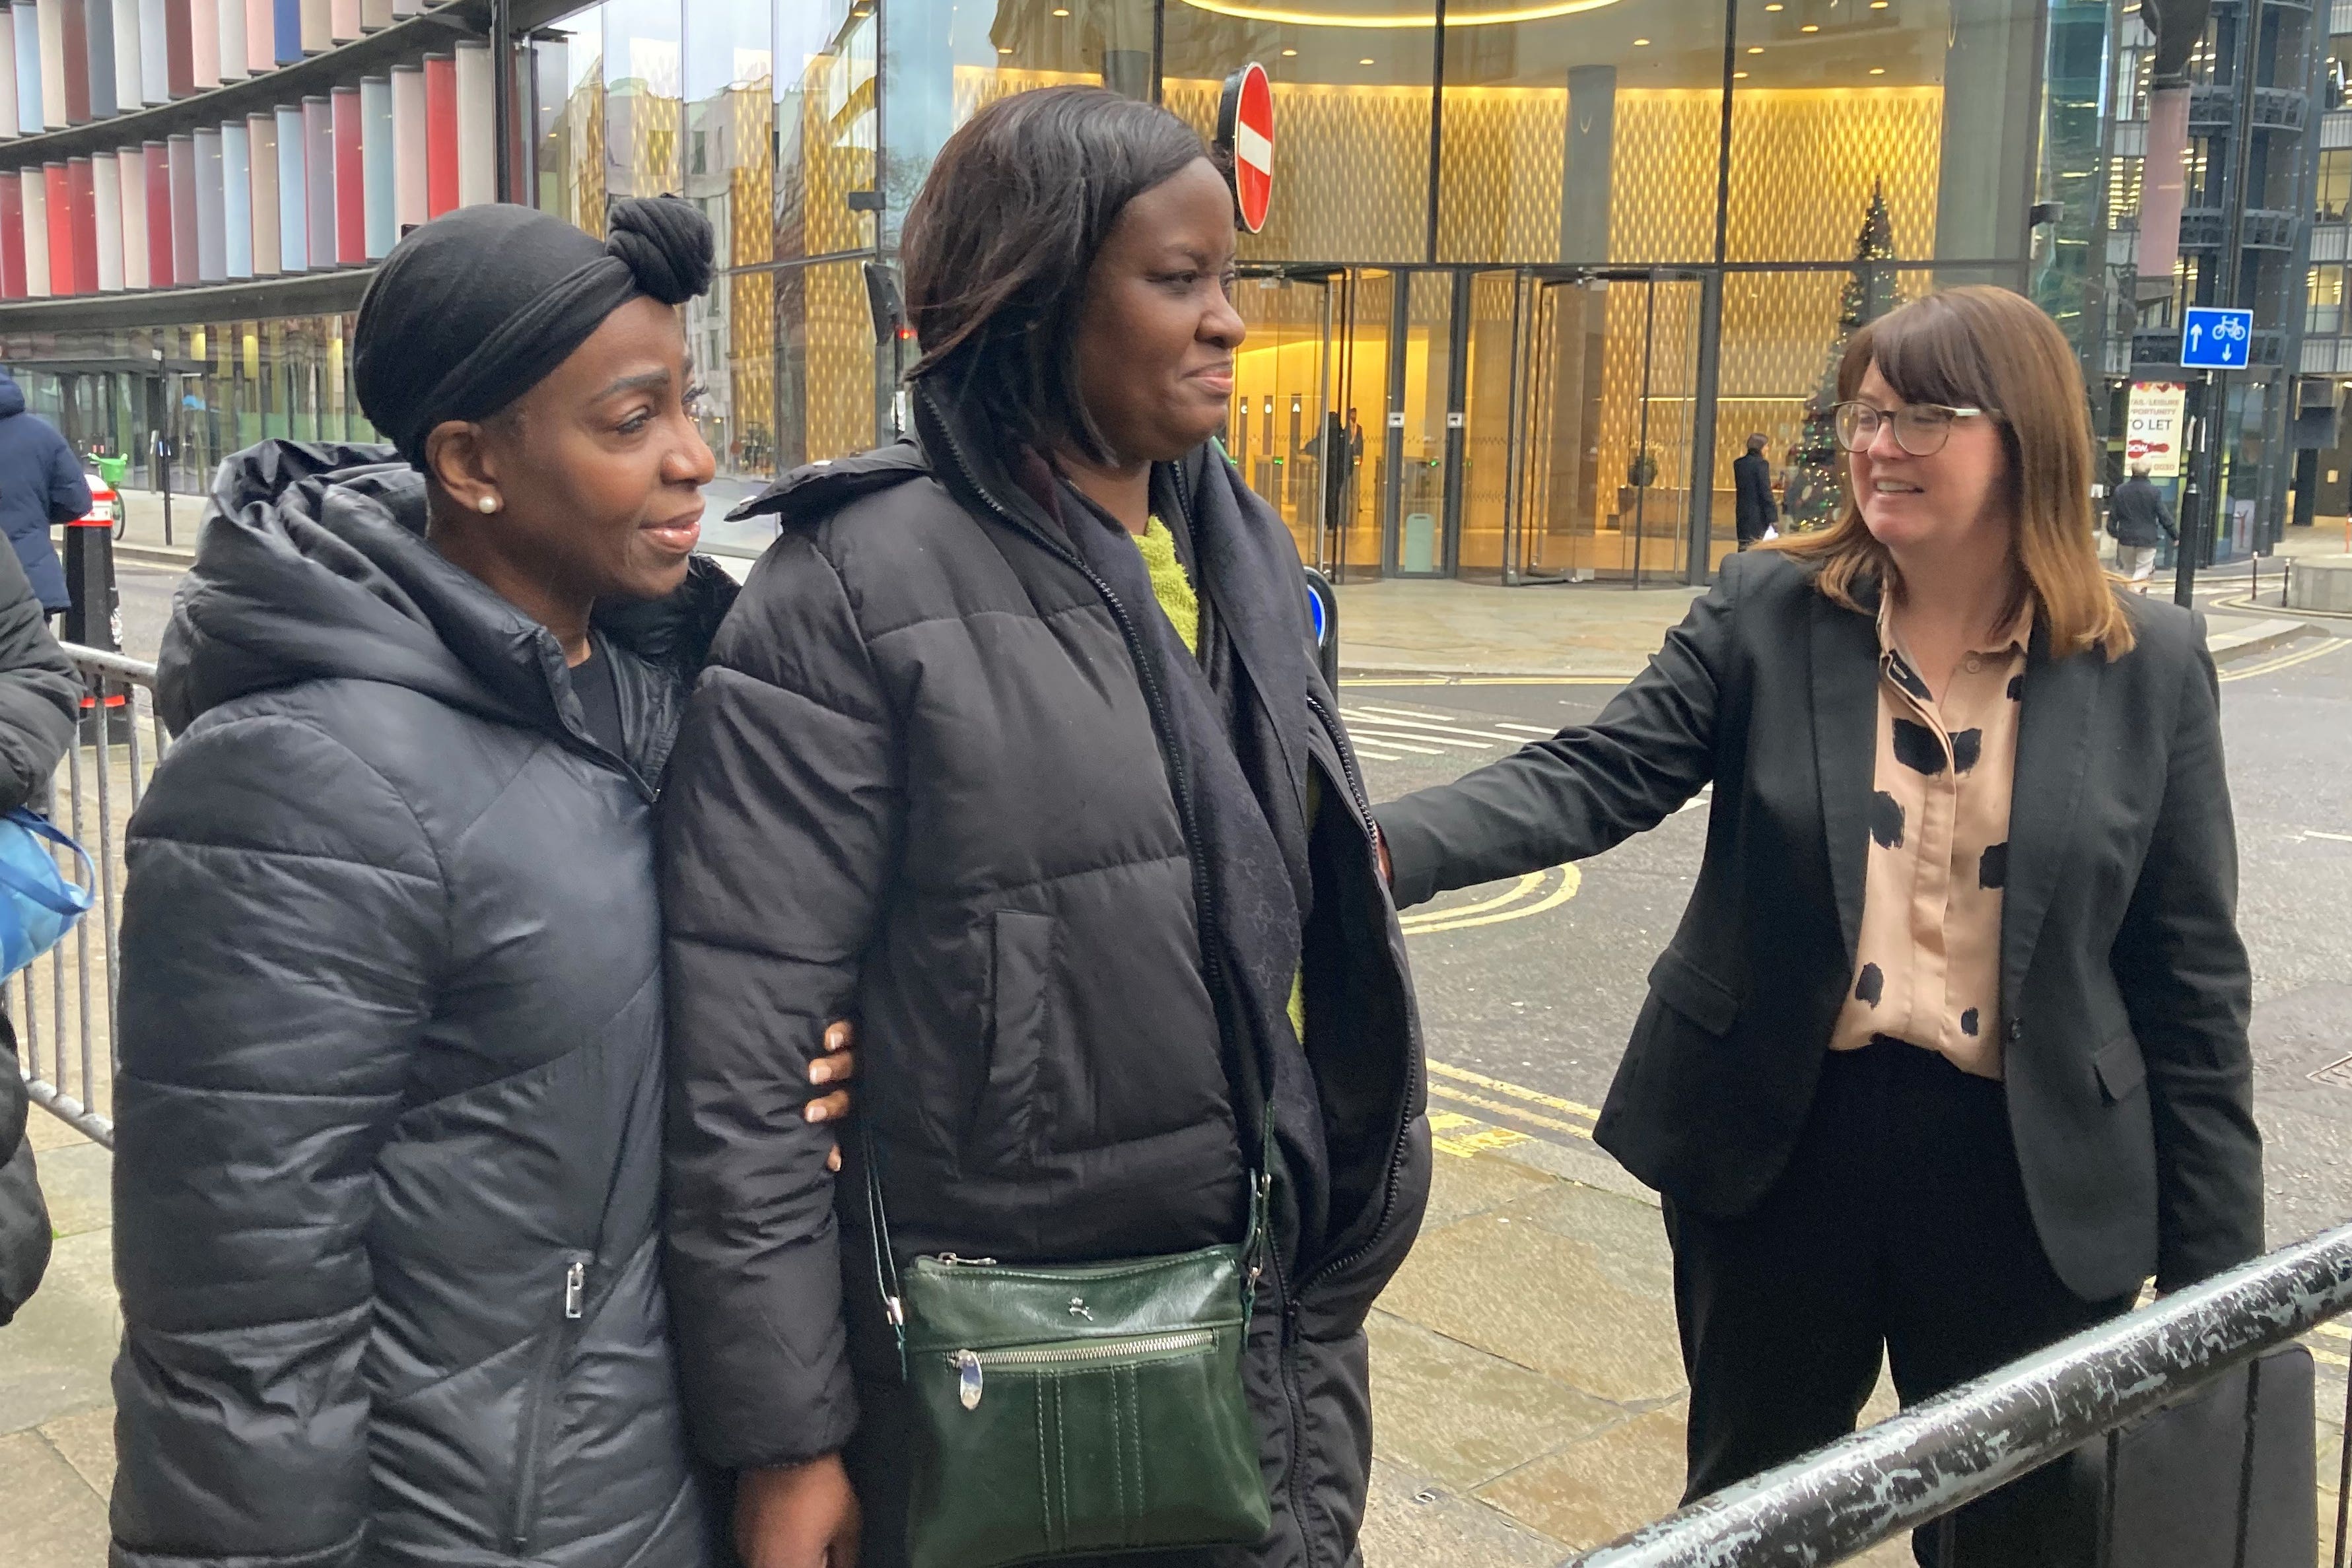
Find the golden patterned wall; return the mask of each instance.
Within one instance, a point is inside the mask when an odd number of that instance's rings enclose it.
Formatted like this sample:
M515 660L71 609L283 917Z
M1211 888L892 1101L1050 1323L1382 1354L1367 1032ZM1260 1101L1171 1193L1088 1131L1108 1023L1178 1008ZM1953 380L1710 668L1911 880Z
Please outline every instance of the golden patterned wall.
M1728 254L1732 260L1845 260L1851 257L1874 182L1883 182L1899 256L1915 259L1933 256L1942 111L1940 87L1855 89L1768 89L1735 94L1730 195L1727 219Z
M1742 90L1736 98L1727 243L1732 260L1844 260L1875 180L1883 182L1905 256L1932 256L1942 102L1940 88ZM1424 259L1429 94L1423 89L1276 84L1276 194L1266 231L1242 243L1244 259L1373 262ZM1565 89L1454 89L1447 91L1445 172L1440 209L1440 260L1546 264L1559 260L1560 184L1569 102ZM1721 95L1712 89L1625 89L1616 96L1608 259L1617 263L1704 262L1712 259ZM1163 84L1166 105L1201 131L1213 131L1219 82L1171 78ZM977 70L958 73L960 105L1076 77Z

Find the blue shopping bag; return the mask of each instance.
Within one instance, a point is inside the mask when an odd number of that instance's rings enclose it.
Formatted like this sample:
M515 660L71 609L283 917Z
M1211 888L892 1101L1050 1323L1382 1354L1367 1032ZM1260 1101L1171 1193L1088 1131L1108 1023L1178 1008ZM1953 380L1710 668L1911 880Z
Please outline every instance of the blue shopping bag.
M91 862L80 845L36 812L19 807L0 819L0 979L14 975L57 945L90 907ZM83 868L80 884L68 880L61 873L50 845L69 850Z

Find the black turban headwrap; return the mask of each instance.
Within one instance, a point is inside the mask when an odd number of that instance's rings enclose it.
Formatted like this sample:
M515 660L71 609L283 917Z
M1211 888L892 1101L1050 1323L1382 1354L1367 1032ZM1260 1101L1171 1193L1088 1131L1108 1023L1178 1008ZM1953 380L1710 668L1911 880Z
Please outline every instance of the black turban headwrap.
M713 270L713 233L708 220L682 198L623 199L610 207L605 242L551 214L511 204L486 204L456 210L415 229L397 244L373 278L361 303L355 338L354 385L362 413L407 459L422 467L424 439L442 421L480 419L509 405L551 372L619 307L642 293L674 307L707 290Z

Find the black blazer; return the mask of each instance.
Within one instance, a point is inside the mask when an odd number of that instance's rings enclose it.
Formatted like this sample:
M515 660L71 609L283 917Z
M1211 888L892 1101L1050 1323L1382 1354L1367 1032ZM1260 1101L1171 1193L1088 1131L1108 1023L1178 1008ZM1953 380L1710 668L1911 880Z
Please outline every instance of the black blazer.
M1737 536L1743 540L1756 540L1777 523L1777 507L1771 487L1769 461L1759 453L1748 453L1734 460Z
M1826 1044L1853 972L1874 761L1877 643L1873 617L1838 607L1814 588L1810 569L1767 550L1726 559L1719 581L1597 720L1380 810L1401 907L1455 888L1594 854L1661 821L1711 779L1716 786L1702 869L1677 935L1651 971L1651 988L1598 1124L1597 1141L1643 1181L1701 1212L1734 1216L1756 1204L1781 1172L1811 1105ZM2236 855L2212 666L2200 621L2162 601L2125 595L2138 645L2113 663L2096 653L2053 661L2040 628L2029 651L2016 762L2000 965L2009 1112L2031 1208L2045 1251L2069 1289L2093 1301L2132 1292L2150 1272L2172 1289L2254 1255L2263 1244L2260 1140L2252 1117L2248 962L2234 924Z

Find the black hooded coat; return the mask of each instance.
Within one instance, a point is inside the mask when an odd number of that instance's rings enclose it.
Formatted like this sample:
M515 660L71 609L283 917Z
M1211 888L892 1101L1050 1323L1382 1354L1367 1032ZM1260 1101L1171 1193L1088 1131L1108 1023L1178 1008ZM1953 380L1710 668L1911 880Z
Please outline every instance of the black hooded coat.
M382 449L268 442L229 459L165 640L158 685L164 718L179 735L129 827L115 1251L123 1309L112 1561L120 1568L386 1568L529 1563L571 1568L689 1568L713 1560L710 1509L687 1456L658 1264L663 989L651 810L691 668L733 589L707 561L672 600L598 627L619 690L625 758L590 738L556 639L425 543L423 477Z

